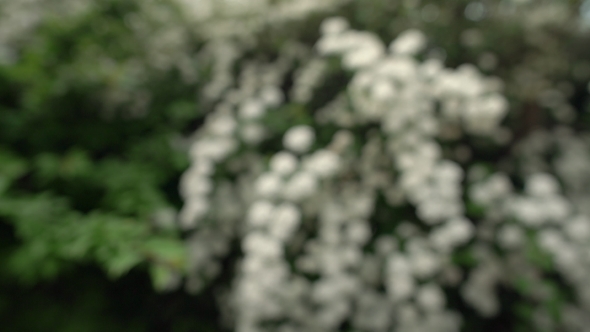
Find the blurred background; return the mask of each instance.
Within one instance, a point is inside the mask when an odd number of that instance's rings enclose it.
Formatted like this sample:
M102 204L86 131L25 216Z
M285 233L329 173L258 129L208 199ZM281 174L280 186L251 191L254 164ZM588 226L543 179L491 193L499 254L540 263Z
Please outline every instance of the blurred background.
M473 158L501 168L504 160L515 158L515 147L533 132L565 127L582 136L590 129L588 88L590 73L590 1L572 0L371 0L329 1L313 10L301 9L300 17L276 18L285 22L280 29L265 29L263 23L282 13L270 9L282 1L130 0L0 0L0 322L2 331L225 331L214 294L231 283L231 268L224 268L221 275L196 295L181 288L186 270L185 232L175 226L175 214L184 205L178 190L181 175L188 168L187 138L200 127L211 108L209 84L215 74L212 61L206 55L208 45L220 38L244 38L251 50L240 56L274 59L286 39L313 45L318 38L320 24L326 16L346 16L354 29L371 31L387 42L411 27L423 31L429 42L424 57L441 59L451 69L470 62L486 75L500 78L511 109L504 123L512 144L488 148L487 142L464 140ZM501 290L502 311L494 317L481 317L460 304L455 305L468 318L464 331L532 331L526 307L519 312L511 306L519 295L509 290ZM342 89L343 83L336 78L325 94ZM222 264L230 266L236 255L229 255Z

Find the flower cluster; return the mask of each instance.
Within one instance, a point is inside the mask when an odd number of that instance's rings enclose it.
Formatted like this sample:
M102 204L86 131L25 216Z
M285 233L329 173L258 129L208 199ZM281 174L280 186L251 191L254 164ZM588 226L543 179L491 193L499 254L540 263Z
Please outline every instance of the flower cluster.
M194 229L195 236L189 240L193 253L194 273L190 278L196 285L207 265L214 264L223 251L216 251L205 238L216 235L216 241L225 248L236 236L243 256L237 268L233 286L223 301L237 331L277 330L336 331L344 322L364 331L383 331L394 328L404 331L426 330L458 331L461 325L461 315L447 308L444 287L457 285L461 278L452 262L454 253L477 236L476 226L466 215L463 199L463 168L452 158L444 157L442 143L455 144L464 135L495 138L504 130L499 125L508 107L497 80L485 78L472 65L450 70L435 58L420 62L414 57L425 47L426 37L417 30L405 31L386 48L375 34L350 29L346 19L338 17L325 20L320 29L323 34L312 51L296 52L297 47L285 48L282 57L275 63L252 62L244 66L238 81L226 75L233 62L230 43L214 40L210 46L218 48L219 59L209 97L220 102L195 135L191 150L192 165L181 181L185 203L180 220L185 229ZM278 88L297 58L320 71L334 55L342 60L342 67L353 75L343 91L314 113L314 125L294 124L277 137L266 121L281 112L286 101ZM463 297L484 313L493 314L497 307L494 297L495 276L501 276L499 266L484 248L478 248L481 264L464 286ZM415 207L416 215L407 219L387 222L397 226L394 233L378 233L374 219L377 209L393 209L405 206ZM321 81L311 70L304 67L296 76L292 99L305 103ZM529 187L541 196L556 189L551 181L541 177ZM491 184L499 192L495 194L486 188L472 190L485 202L502 196L503 185ZM279 142L283 149L268 152L260 147L271 141ZM320 140L321 131L340 126L328 141ZM231 181L214 176L216 168L232 174ZM366 142L356 136L370 127Z
M203 280L214 277L234 238L241 254L231 287L220 301L229 323L238 331L337 331L344 324L361 331L459 331L463 318L447 296L452 289L482 317L494 317L503 306L497 287L517 288L524 300L534 303L533 320L539 327L556 326L574 330L584 324L587 249L584 245L588 231L590 214L584 202L588 143L565 131L553 134L537 132L516 146L514 158L499 163L501 171L492 172L472 158L485 145L505 146L512 140L511 130L502 126L510 108L500 79L482 75L474 65L467 64L447 69L441 57L430 51L428 38L418 29L403 30L388 46L373 32L354 30L344 17L325 19L319 28L321 36L312 47L294 39L283 43L274 62L258 58L240 62L240 58L253 52L253 37L257 32L305 17L309 13L338 7L346 1L308 3L304 1L254 2L249 7L227 2L204 2L192 18L208 41L200 57L212 64L211 77L202 94L215 108L195 135L191 149L192 166L184 176L181 187L186 204L181 212L181 224L195 233L188 241L193 258L188 284L203 287ZM556 87L526 84L534 77L551 73L534 74L534 65L525 64L510 84L510 96L534 96L559 123L569 124L576 115L567 101L568 84ZM579 295L560 307L559 313L547 314L547 304L561 299L560 294L548 287L544 271L554 268ZM468 49L480 45L483 33L473 28L462 33L461 40ZM468 20L479 20L487 14L484 4L474 2L465 9ZM488 51L479 57L478 67L489 71L498 64L497 55ZM510 17L529 5L500 5L496 15ZM526 22L527 29L554 22L539 13ZM551 143L563 151L551 164L545 161ZM334 83L334 62L348 78ZM340 86L336 94L321 91L326 84ZM564 7L552 2L542 10L560 10ZM518 190L513 177L524 179L524 186ZM532 285L533 291L521 289L522 283ZM464 142L489 142L472 145Z

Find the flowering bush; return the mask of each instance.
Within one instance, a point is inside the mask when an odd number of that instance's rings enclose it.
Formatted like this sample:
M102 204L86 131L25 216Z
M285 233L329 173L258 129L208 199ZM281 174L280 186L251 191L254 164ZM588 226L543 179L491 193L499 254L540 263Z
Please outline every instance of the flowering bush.
M228 30L226 36L210 35L215 69L205 93L214 106L190 146L191 167L185 172L180 184L185 204L179 215L179 225L193 234L187 239L191 265L187 283L188 289L198 291L220 272L222 257L234 256L233 281L218 300L235 331L454 331L475 326L478 316L485 320L508 310L538 330L577 330L584 327L587 247L590 226L582 192L568 193L567 177L576 171L559 171L546 156L552 151L559 151L552 158L564 168L575 167L562 156L576 144L581 154L585 143L556 145L559 140L578 140L578 134L566 127L554 127L554 134L535 128L514 134L518 126L538 125L510 117L509 110L527 98L516 87L523 83L489 76L470 63L449 68L433 49L429 37L416 28L401 31L388 45L375 32L351 28L364 25L327 12L309 20L321 22L319 39L309 44L297 39L260 40L263 44L276 42L280 47L271 49L274 60L267 60L254 41L241 45L241 34ZM555 115L554 126L573 122L576 114L557 90L533 91ZM487 10L481 2L467 4L464 15L477 22ZM489 73L497 65L497 55L481 53L478 66ZM481 43L483 33L473 28L462 33L462 40L472 46ZM511 8L497 7L497 20L507 19L527 5L513 4ZM522 25L527 29L553 23L538 14ZM568 6L548 1L543 10L568 12ZM280 30L277 22L255 16L259 23ZM341 15L348 10L344 2L330 10ZM234 52L252 53L249 60L238 61ZM435 4L427 4L421 11L434 10Z
M234 331L455 331L492 330L585 331L590 311L590 189L590 160L587 109L590 63L585 50L575 44L589 38L583 8L577 1L458 1L454 2L365 0L199 1L180 0L128 2L124 25L111 35L127 34L115 57L84 45L74 51L74 61L56 72L62 86L90 86L92 100L100 100L99 112L105 121L120 112L138 123L151 122L154 117L164 113L166 130L159 133L169 139L190 127L190 136L172 139L165 153L175 157L180 150L190 159L187 168L180 160L165 164L166 172L137 155L96 167L110 178L109 192L124 192L124 183L148 195L129 204L125 192L99 206L115 212L105 222L100 214L56 213L67 216L60 230L78 227L77 219L86 220L72 236L50 235L46 241L35 240L39 228L22 214L28 201L0 201L0 213L10 216L33 252L39 243L63 242L65 247L35 256L34 262L54 258L99 260L114 276L148 260L157 288L173 290L183 283L189 293L214 292L224 327ZM33 10L24 10L30 18L12 33L4 32L0 60L22 70L23 42L38 22L56 22ZM97 227L110 228L113 235L103 242L81 241L84 250L76 252L76 240ZM101 11L89 3L67 13L77 25ZM182 200L176 215L172 197L158 194L165 179L177 187ZM141 170L148 187L128 179ZM100 187L87 166L81 177ZM124 216L140 219L139 225L125 226ZM13 260L26 262L32 254L25 250ZM13 180L27 173L15 163ZM185 90L197 91L198 100L187 100ZM32 91L49 100L41 84ZM159 231L150 231L143 220L151 220ZM171 179L179 168L184 168L177 184ZM38 210L53 205L40 199ZM177 95L171 84L178 84L183 92ZM38 164L52 164L47 154ZM23 6L1 1L2 7ZM132 245L110 248L127 240ZM77 159L93 159L73 152Z

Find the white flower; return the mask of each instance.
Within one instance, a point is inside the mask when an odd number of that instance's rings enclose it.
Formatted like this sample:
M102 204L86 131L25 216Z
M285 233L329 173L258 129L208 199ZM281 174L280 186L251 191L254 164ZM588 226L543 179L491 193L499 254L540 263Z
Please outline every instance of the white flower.
M245 253L262 257L279 257L283 254L283 249L280 241L274 238L259 232L251 232L245 236L242 243L242 247Z
M340 159L338 155L330 150L323 149L317 151L307 159L304 163L304 168L319 177L326 177L333 176L337 171L339 169Z
M512 249L517 247L523 244L525 237L524 231L519 227L515 225L505 225L498 231L497 237L498 243L502 246L507 249Z
M271 235L283 241L289 237L295 230L300 223L301 215L299 208L291 203L283 203L276 208L270 222L269 229Z
M281 178L278 174L274 173L263 173L257 180L255 184L255 189L258 195L265 197L271 197L279 193L283 186L283 183Z
M414 29L410 29L412 30L407 30L401 34L390 44L389 48L392 53L398 54L409 55L413 55L417 53L423 49L426 45L426 38L423 33Z
M277 87L273 85L269 85L261 89L260 96L261 99L264 104L269 107L274 107L278 106L283 102L284 98L282 91Z
M203 196L209 194L213 188L213 184L210 178L206 176L201 176L192 172L188 172L183 175L180 185L181 193L184 198L187 199L194 196Z
M566 221L563 226L565 232L571 239L579 241L583 241L587 240L590 236L590 219L582 214L571 219Z
M508 205L512 207L512 211L515 217L517 218L525 224L529 226L539 226L545 221L546 217L543 210L543 206L539 204L540 203L529 198L522 198L516 198L508 202Z
M274 211L275 207L270 201L266 200L259 200L252 204L249 209L246 218L247 222L251 225L256 226L260 226L265 225L269 222L272 215Z
M341 17L334 17L326 19L322 23L320 29L322 34L327 35L334 35L339 34L345 31L349 28L349 24L345 18Z
M444 309L445 303L445 296L440 287L434 284L428 284L423 286L418 289L416 296L416 303L424 309L428 311L439 311Z
M194 159L200 159L209 160L213 161L218 162L225 158L237 148L237 142L232 138L223 138L205 138L196 142L191 146L190 151L191 157Z
M373 35L367 35L362 41L359 47L344 54L342 61L344 67L348 69L359 69L376 63L380 59L382 58L385 52L383 44Z
M300 125L291 128L286 132L283 138L283 143L286 148L295 152L299 153L303 153L309 150L309 149L315 140L315 134L313 130L310 126L304 125Z
M213 174L214 172L214 163L209 160L193 160L193 165L188 169L186 173L189 173L197 175L208 176Z
M270 163L270 169L278 174L283 175L288 175L292 173L297 169L298 163L297 157L291 153L283 151L276 154L271 158Z
M561 234L555 230L551 229L547 229L540 232L538 236L538 242L541 247L551 253L557 253L565 244L565 240Z
M181 226L186 229L194 227L197 223L209 210L209 202L204 198L200 198L187 201L180 212L179 217Z
M395 87L389 80L383 79L379 79L372 85L371 90L371 94L374 99L379 101L386 100L390 98L395 97L396 93Z
M391 276L386 280L386 288L389 295L394 301L399 302L403 301L407 299L412 296L415 291L416 285L414 278L408 275L397 275Z
M571 206L569 202L564 198L560 196L556 196L554 197L548 197L542 200L542 204L543 210L546 214L546 218L555 222L561 222L570 214L571 210Z
M268 265L267 261L260 256L249 255L244 258L244 260L242 263L242 268L245 273L254 274L260 274L264 273L267 269Z
M439 74L443 68L443 65L441 60L437 59L429 59L422 63L420 70L422 74L423 75L427 78L433 78Z
M425 251L418 251L410 254L410 262L413 274L417 277L424 278L432 276L433 274L437 272L440 266L440 259L431 252Z
M411 275L411 266L407 258L400 254L394 254L388 259L386 267L387 274L391 276L406 275Z
M252 144L257 144L261 142L265 137L265 129L262 125L255 123L251 123L244 125L241 129L240 134L242 139L247 143Z
M448 228L449 232L453 239L456 244L462 244L466 242L472 238L474 234L475 229L472 223L467 219L463 217L458 217L450 220L446 226Z
M463 180L464 173L461 167L457 163L450 161L446 160L441 162L437 165L436 172L436 176L451 182L459 182Z
M316 177L312 174L308 172L299 172L292 176L284 188L284 197L289 200L297 201L307 197L316 191L318 186L318 182Z
M537 197L542 197L554 195L558 193L559 189L559 184L553 176L546 173L538 173L532 175L528 177L525 183L525 192L529 195Z
M239 109L239 116L243 119L255 119L259 118L265 114L266 110L265 105L260 100L256 99L251 99L244 102Z
M371 231L369 226L367 222L363 220L359 220L351 223L347 228L347 236L350 241L357 244L364 245L370 239L371 235Z
M227 114L217 115L216 114L208 117L208 128L214 135L223 136L228 136L232 134L235 130L237 126L237 122L235 120L232 116Z

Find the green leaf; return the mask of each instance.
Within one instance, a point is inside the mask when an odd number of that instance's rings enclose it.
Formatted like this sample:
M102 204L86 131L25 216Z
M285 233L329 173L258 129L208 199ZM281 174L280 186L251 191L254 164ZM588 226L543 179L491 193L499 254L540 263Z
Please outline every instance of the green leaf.
M126 273L131 269L141 263L145 259L140 254L132 250L120 250L117 254L110 258L106 263L106 267L108 272L111 277L116 278L121 276Z
M163 238L155 238L147 241L143 246L143 248L148 255L156 260L156 263L161 263L181 270L185 265L186 261L186 247L180 240Z
M176 272L169 268L161 265L156 264L152 264L149 270L153 285L156 290L161 291L165 291L175 287L179 280L179 276Z

